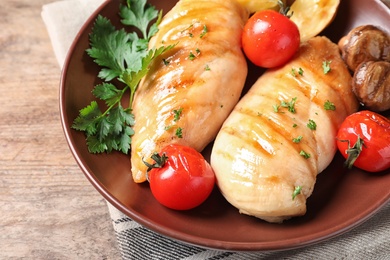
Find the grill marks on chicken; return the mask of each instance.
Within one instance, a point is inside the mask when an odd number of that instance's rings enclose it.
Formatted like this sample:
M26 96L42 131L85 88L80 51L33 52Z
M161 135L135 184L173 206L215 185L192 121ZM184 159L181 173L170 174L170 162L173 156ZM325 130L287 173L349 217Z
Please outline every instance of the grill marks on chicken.
M223 125L215 141L211 156L211 164L216 174L218 186L226 199L242 213L255 216L270 222L280 222L291 217L306 214L306 199L312 194L317 174L325 169L331 162L336 151L335 137L338 128L346 116L357 110L358 104L351 90L351 76L339 53L337 45L324 37L316 37L302 44L298 53L293 60L281 68L268 71L260 77L245 96L241 99ZM331 61L331 71L325 75L322 68L323 61ZM336 111L325 110L323 104L328 101L336 106ZM295 109L295 113L290 112L287 107L281 106L282 102L290 104ZM315 130L307 127L309 120L313 120L317 126ZM303 69L303 75L293 75L292 70ZM301 192L293 198L293 192L299 187ZM302 136L299 142L292 139Z
M190 146L200 151L214 139L223 122L229 114L240 97L245 81L247 73L247 64L240 47L241 31L249 14L234 0L202 0L194 2L193 0L181 0L170 12L165 15L159 27L159 31L150 42L150 47L175 44L175 47L153 63L148 74L141 83L135 97L133 112L136 122L134 129L135 133L132 139L131 161L133 178L135 182L142 182L146 180L146 167L142 160L152 163L150 157L155 152L159 152L166 144L177 143Z

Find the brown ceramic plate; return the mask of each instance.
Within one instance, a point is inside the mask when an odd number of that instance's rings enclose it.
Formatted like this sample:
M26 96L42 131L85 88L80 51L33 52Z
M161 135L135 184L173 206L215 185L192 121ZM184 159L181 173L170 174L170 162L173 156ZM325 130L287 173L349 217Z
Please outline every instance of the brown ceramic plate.
M89 104L92 99L91 90L98 82L97 76L98 68L86 54L89 42L88 35L98 13L109 18L119 27L118 9L120 0L113 0L105 3L84 25L72 46L64 68L61 81L60 100L61 118L65 134L71 150L80 167L94 187L113 205L131 218L150 229L171 238L203 247L228 250L276 250L303 247L336 236L349 230L366 220L390 201L390 172L371 174L355 169L348 172L342 167L343 160L338 153L330 166L320 174L313 194L308 201L308 210L305 216L292 219L282 224L270 224L252 217L239 214L237 210L228 204L216 189L210 198L201 206L193 210L182 212L170 210L160 205L153 197L147 184L136 184L131 180L129 156L118 153L96 155L90 154L87 150L84 134L71 129L70 127L79 110ZM322 33L336 42L352 28L358 25L370 23L389 29L390 11L378 0L342 0L336 20ZM159 9L168 10L175 4L176 0L149 0ZM258 77L261 70L250 67L248 86ZM205 157L209 158L210 146L205 151Z

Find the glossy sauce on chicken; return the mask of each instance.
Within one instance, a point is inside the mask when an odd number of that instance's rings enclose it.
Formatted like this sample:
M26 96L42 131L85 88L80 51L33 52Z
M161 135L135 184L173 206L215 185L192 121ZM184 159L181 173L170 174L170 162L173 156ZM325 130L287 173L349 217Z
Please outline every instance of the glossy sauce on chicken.
M150 158L153 152L159 152L166 144L177 143L190 146L200 151L214 139L223 122L229 114L240 97L245 81L247 73L247 65L241 49L241 32L249 14L234 0L180 0L172 10L165 15L159 27L159 31L150 42L150 47L176 45L173 49L167 52L153 63L149 72L141 83L136 93L133 112L136 122L134 129L135 133L132 139L131 161L133 178L135 182L142 182L146 180L146 172L147 168L143 160L153 163Z
M225 122L215 141L211 156L211 163L217 178L217 183L224 197L242 213L254 216L270 222L280 222L291 217L306 214L306 200L312 193L316 180L316 176L330 164L336 152L336 132L345 117L358 109L358 104L351 90L351 76L339 53L337 45L324 37L315 37L302 44L296 56L283 67L265 72L239 102ZM333 105L334 110L325 108L329 103Z

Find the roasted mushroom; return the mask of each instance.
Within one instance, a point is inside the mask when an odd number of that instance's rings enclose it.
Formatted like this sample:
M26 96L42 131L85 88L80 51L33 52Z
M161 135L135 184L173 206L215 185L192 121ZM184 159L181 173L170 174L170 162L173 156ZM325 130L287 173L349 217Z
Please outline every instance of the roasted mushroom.
M341 51L342 57L351 71L355 71L358 66L363 62L368 61L386 61L390 62L390 35L384 31L380 28L372 25L364 25L355 28L351 31L339 41L339 47Z
M368 61L360 64L355 71L352 85L352 89L358 99L364 107L373 111L381 112L390 109L390 63L385 61Z

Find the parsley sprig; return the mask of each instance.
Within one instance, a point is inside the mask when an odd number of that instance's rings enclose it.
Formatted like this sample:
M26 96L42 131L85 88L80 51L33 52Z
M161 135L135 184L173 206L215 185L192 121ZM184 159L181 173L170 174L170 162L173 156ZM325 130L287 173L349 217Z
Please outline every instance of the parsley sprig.
M130 149L131 137L134 133L133 128L135 121L132 109L134 95L141 80L147 73L153 60L174 46L163 46L156 49L148 49L148 43L150 39L156 32L162 16L162 11L158 12L153 6L147 4L145 0L127 0L125 5L120 5L120 15L122 24L136 27L141 32L142 38L135 32L128 33L124 28L117 30L110 20L100 15L96 19L89 37L91 47L85 51L101 68L97 76L104 82L95 86L91 93L106 104L106 109L101 111L96 100L92 101L88 106L80 110L78 117L74 121L71 128L85 132L89 152L94 153L110 152L115 149L127 154ZM128 90L130 94L128 107L123 107L122 99ZM151 24L154 19L155 23Z

